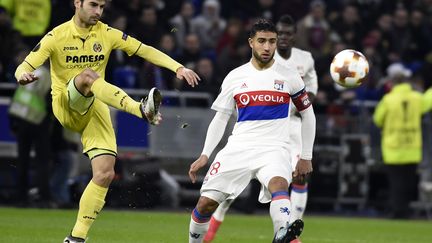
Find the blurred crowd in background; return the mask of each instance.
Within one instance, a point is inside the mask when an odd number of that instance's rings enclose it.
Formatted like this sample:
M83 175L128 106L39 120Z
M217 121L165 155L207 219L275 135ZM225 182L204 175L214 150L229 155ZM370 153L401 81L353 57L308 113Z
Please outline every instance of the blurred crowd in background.
M432 0L398 0L394 1L376 0L334 0L330 1L312 0L253 0L249 1L217 0L186 0L182 1L158 0L133 0L127 1L113 0L107 2L102 21L168 54L186 66L195 70L202 77L202 84L197 88L192 89L180 82L176 82L174 75L169 71L157 67L138 58L126 58L123 52L113 52L106 72L107 80L125 88L134 88L147 89L155 86L165 90L188 90L209 92L216 96L223 78L230 70L248 61L251 55L247 42L248 30L257 18L265 17L275 22L282 14L291 14L297 22L297 47L312 52L319 80L319 91L316 101L316 113L326 113L333 110L332 105L348 100L369 100L378 101L389 88L386 69L391 63L401 62L412 71L415 88L421 92L431 86L432 76ZM20 24L17 15L20 4L29 6L28 1L15 1L13 8L2 3L12 1L1 0L0 17L0 82L15 82L13 75L21 50L31 49L45 33L54 27L70 19L73 14L73 1L65 0L49 0L37 1L39 6L33 6L31 14L45 16L40 25L47 27L36 34L26 30L31 27ZM370 73L364 85L354 90L344 90L334 86L329 73L329 66L335 53L346 48L356 49L364 53L370 62Z

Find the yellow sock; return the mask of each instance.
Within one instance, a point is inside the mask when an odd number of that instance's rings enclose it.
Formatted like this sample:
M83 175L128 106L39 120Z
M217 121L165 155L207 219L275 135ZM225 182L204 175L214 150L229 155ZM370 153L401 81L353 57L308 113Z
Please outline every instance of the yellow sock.
M77 237L85 239L90 228L92 224L103 207L105 203L105 197L107 193L108 189L97 185L92 181L90 181L83 193L80 200L78 213L77 220L71 234L73 237Z
M94 94L96 98L100 100L106 104L110 106L129 113L141 118L142 116L140 109L140 102L135 101L122 90L122 89L107 82L103 78L98 78L93 84L91 88L92 93Z

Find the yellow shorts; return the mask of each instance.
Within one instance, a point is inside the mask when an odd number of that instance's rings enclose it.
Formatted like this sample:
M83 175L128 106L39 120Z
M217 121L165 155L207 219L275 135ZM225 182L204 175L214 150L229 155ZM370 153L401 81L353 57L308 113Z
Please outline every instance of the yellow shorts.
M80 94L73 83L73 79L71 79L66 89L58 95L53 96L53 113L63 126L81 134L81 141L83 145L83 153L88 154L91 149L93 152L91 158L101 154L111 154L115 156L117 155L117 147L115 135L110 115L109 107L105 104L93 96L89 97L86 97ZM100 151L95 154L94 151Z

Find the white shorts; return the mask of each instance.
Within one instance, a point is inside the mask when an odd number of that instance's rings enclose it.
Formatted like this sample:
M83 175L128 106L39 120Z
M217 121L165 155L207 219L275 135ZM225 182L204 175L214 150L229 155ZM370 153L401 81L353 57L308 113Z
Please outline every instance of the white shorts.
M235 199L246 187L249 183L251 179L256 178L262 184L259 200L262 204L271 201L271 194L268 190L268 183L272 178L277 176L285 178L291 184L292 176L292 171L291 164L286 162L291 158L289 150L285 147L276 146L261 148L251 148L227 142L229 143L217 154L206 175L201 190L201 195L208 197L218 202L229 199ZM225 195L227 198L220 198L220 195Z
M289 124L290 130L289 141L289 145L291 156L291 162L292 170L294 171L296 167L297 163L300 158L300 156L302 149L301 124L302 126L301 118L300 118L293 115L290 118Z

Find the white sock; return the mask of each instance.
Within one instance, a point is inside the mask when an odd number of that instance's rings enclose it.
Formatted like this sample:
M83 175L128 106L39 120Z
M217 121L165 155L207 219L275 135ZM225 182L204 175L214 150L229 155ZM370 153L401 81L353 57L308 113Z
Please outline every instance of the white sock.
M212 216L218 221L223 223L225 215L226 214L231 205L234 200L227 200L219 204L219 205L215 212L214 212Z
M292 208L291 212L290 223L291 223L297 219L302 219L306 207L308 194L307 183L306 185L302 185L292 184L292 188L290 197L291 201Z
M194 209L191 217L189 229L189 243L202 243L209 226L209 222L211 215L202 215L195 209Z
M270 204L270 215L272 219L274 228L274 233L276 233L281 227L285 227L287 223L290 219L291 204L289 199L288 192L283 191L279 191L279 192L272 193L272 200Z

